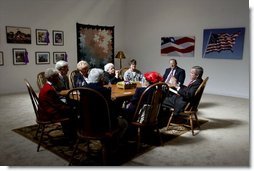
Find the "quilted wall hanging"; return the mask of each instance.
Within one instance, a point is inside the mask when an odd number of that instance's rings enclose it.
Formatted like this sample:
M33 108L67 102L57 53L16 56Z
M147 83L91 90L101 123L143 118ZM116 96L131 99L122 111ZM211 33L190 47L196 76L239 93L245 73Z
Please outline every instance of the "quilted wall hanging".
M109 63L109 62L113 63L114 61L114 26L107 26L89 25L77 23L76 25L77 33L77 47L78 61L83 60L87 61L90 65L91 68L103 68L105 64Z

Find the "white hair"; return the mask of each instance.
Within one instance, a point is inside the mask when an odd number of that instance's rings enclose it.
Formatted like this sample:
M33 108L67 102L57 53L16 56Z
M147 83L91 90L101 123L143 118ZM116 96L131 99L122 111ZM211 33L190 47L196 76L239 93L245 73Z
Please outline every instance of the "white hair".
M68 62L64 61L65 60L62 60L58 61L55 65L55 69L60 70L62 67L67 66L68 66Z
M49 68L45 70L45 78L47 79L55 75L58 75L58 70L54 68Z
M107 63L104 67L104 71L108 72L109 68L115 67L114 66L114 64L112 63Z
M89 70L90 65L89 67L89 64L85 61L82 60L77 63L77 68L79 71L82 70L82 69L87 67Z
M103 74L104 73L102 69L98 68L94 68L90 70L88 77L88 82L91 83L96 83L100 82L101 78L102 80Z

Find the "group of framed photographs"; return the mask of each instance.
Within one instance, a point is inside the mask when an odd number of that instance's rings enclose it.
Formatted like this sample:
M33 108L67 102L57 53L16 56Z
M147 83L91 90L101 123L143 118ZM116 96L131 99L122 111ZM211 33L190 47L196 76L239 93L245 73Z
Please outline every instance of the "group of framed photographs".
M27 64L28 60L27 51L25 48L14 48L12 49L13 59L13 64L16 65L23 65ZM50 52L45 51L41 52L37 51L39 52L35 52L35 63L38 64L50 64ZM61 60L63 60L67 61L67 53L65 52L53 52L53 61L54 65L57 61ZM4 64L4 56L3 51L0 51L0 66L3 66Z
M6 35L7 43L18 44L32 44L31 28L25 27L10 26L6 26ZM13 64L16 65L24 65L28 63L28 57L27 50L24 48L14 48L12 49L13 59ZM50 42L49 33L47 29L35 29L36 43L36 45L48 45ZM44 51L37 51L39 52L35 52L35 63L38 64L50 64L50 52ZM52 44L55 46L64 46L64 32L59 30L52 30ZM67 56L66 52L53 52L53 61L54 65L57 61L62 60L66 60L67 62ZM5 64L4 63L4 55L3 51L0 51L0 66Z
M13 64L16 65L25 65L27 62L27 52L25 48L13 48ZM50 64L50 52L46 52L46 51L44 52L35 52L35 63L38 64ZM66 57L67 56L66 52L53 52L53 63L55 64L57 61L62 60L67 60Z
M23 27L10 26L6 26L6 29L7 43L24 44L30 44L32 43L31 38L31 28ZM36 44L39 45L48 45L50 41L49 37L49 33L47 29L37 29L35 30L36 40ZM52 37L53 45L56 46L63 46L64 44L64 31L54 30L52 32Z
M38 64L50 64L50 52L35 52L35 63ZM54 65L57 61L62 60L63 60L67 61L66 56L67 55L66 52L53 52L53 61Z

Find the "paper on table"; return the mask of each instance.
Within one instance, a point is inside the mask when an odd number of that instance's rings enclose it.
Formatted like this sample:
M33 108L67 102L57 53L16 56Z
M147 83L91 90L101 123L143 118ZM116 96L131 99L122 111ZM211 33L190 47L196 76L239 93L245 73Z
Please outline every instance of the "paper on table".
M172 93L178 94L178 93L175 89L169 88L169 91L174 92Z

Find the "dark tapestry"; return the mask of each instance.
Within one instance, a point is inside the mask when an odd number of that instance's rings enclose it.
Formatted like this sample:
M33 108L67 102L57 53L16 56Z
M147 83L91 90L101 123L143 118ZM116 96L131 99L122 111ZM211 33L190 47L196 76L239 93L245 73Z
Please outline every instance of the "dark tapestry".
M114 61L114 26L108 26L88 25L76 23L77 35L77 49L78 61L83 60L87 61L90 65L91 68L97 67L98 68L103 68L105 64L109 63L109 62L113 63Z

